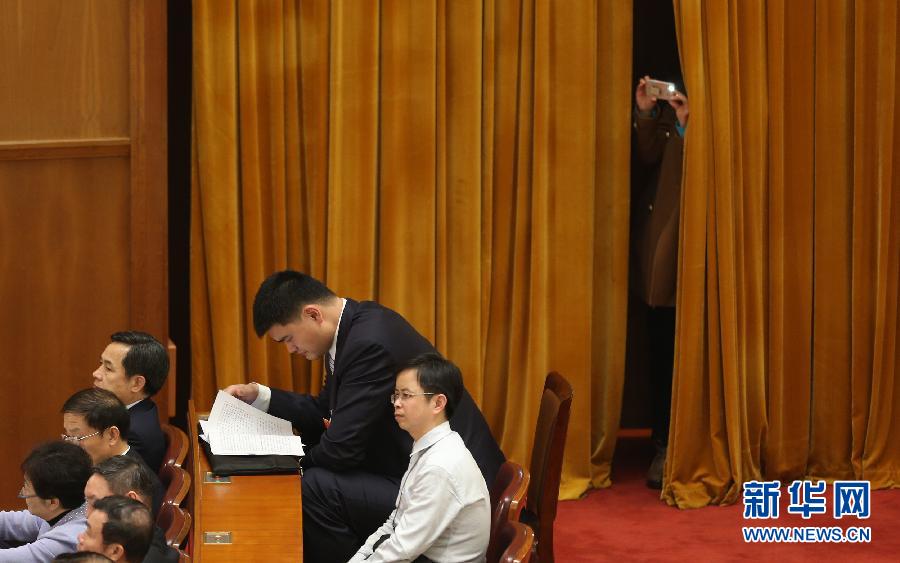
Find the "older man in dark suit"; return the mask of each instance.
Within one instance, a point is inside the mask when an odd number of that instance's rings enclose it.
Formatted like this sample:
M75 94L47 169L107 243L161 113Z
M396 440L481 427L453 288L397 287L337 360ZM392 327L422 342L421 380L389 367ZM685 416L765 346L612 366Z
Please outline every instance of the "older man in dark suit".
M127 435L128 444L135 449L154 472L160 469L165 451L165 438L160 426L158 410L152 398L163 386L169 370L168 354L162 344L149 334L137 331L115 332L101 355L99 367L93 372L94 386L114 393L128 410L130 418L130 429Z
M374 302L340 298L318 280L299 272L285 271L271 275L259 288L253 305L254 327L259 336L267 334L276 341L284 343L290 353L300 354L311 360L324 357L328 377L320 396L295 394L254 383L230 386L225 391L274 415L291 421L301 432L307 446L302 484L305 559L318 562L347 561L364 541L390 514L398 493L400 480L408 465L413 439L395 423L390 399L399 367L420 354L436 351L401 315ZM462 437L489 485L505 459L483 416L466 390L449 424Z

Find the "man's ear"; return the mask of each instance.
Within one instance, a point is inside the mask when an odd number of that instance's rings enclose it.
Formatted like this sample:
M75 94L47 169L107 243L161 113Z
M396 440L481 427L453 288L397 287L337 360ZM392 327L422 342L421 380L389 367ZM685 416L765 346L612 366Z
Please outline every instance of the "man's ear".
M434 401L434 412L437 413L445 409L447 405L447 397L443 394L437 394L433 396Z
M323 320L322 310L315 304L311 304L303 307L302 315L311 318L315 322L320 324Z
M119 428L115 425L108 428L107 430L109 433L109 437L110 441L122 439L121 433Z
M146 378L140 374L129 377L129 390L135 393L139 393L144 392L146 385Z
M114 543L110 544L106 544L104 547L104 553L110 560L116 561L125 560L125 551L122 545L118 543Z
M58 497L54 497L50 499L43 499L47 504L47 508L52 511L62 507L61 502Z
M129 490L124 496L130 498L139 502L142 502L142 500L138 494L138 493L132 490Z

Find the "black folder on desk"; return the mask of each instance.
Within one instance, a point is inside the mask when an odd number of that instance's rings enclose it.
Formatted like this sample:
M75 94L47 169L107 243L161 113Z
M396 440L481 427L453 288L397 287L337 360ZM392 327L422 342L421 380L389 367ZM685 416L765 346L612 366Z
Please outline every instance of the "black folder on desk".
M300 458L294 456L284 455L217 455L212 453L208 442L200 438L198 441L208 460L212 473L221 476L252 475L301 473ZM202 433L202 427L198 433Z

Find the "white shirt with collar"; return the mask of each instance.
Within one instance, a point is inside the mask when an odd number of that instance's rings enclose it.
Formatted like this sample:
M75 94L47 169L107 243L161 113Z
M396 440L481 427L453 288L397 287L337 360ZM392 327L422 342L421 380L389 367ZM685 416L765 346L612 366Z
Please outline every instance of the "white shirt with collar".
M258 395L255 401L251 402L251 406L268 413L271 399L271 389L265 385L257 383L258 389ZM336 347L340 325L347 300L341 297L342 306L332 342L328 352L334 360L336 357ZM322 360L327 362L327 357Z
M370 536L350 561L354 563L364 561L368 563L410 561L422 555L436 562L484 562L489 541L491 513L489 495L483 476L471 454L458 434L450 428L449 422L445 422L431 430L413 444L409 467L403 477L394 510L384 524ZM373 551L373 545L384 535L390 536Z
M341 311L338 318L334 336L330 347L328 353L332 359L333 362L336 358L336 349L340 325L346 304L346 299L341 297L342 305ZM324 360L327 361L327 358Z

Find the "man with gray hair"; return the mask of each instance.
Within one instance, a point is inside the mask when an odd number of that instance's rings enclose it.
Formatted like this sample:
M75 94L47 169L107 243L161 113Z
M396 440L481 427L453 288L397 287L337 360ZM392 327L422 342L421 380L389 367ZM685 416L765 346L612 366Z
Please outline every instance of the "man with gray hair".
M158 409L152 398L164 385L169 369L169 359L165 347L151 335L136 330L112 333L109 343L101 354L99 366L93 373L94 386L114 393L126 407L130 418L129 430L125 433L128 442L141 456L154 472L160 470L165 450L165 438L160 426Z

